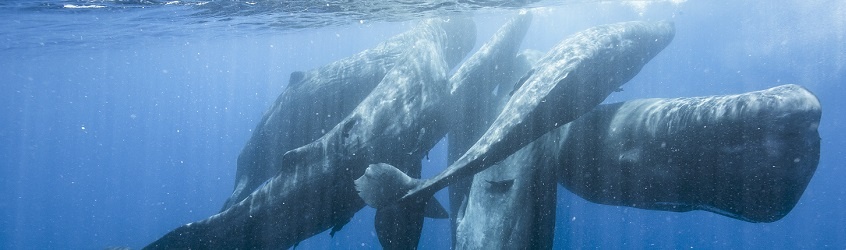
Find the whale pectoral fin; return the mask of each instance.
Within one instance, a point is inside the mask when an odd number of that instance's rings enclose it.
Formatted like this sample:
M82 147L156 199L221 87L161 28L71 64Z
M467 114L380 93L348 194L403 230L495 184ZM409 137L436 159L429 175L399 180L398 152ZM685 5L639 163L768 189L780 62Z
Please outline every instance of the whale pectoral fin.
M426 206L424 212L424 217L432 218L437 219L444 219L449 218L449 214L446 210L435 197L432 197L426 204Z
M356 188L364 202L370 206L379 209L393 204L409 191L421 184L422 181L410 177L398 169L388 164L382 163L377 164L372 164L367 168L362 176L354 181Z

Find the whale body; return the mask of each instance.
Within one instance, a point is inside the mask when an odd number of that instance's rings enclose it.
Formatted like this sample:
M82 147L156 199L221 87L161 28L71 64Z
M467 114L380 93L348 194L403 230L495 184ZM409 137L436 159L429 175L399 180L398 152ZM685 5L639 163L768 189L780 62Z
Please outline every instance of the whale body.
M818 130L821 114L820 101L810 92L799 85L783 85L764 90L734 95L684 98L634 100L600 107L576 121L558 130L542 143L562 145L551 149L555 159L560 183L569 190L591 202L667 211L704 210L751 222L771 222L781 219L795 206L814 173L820 158L820 138Z

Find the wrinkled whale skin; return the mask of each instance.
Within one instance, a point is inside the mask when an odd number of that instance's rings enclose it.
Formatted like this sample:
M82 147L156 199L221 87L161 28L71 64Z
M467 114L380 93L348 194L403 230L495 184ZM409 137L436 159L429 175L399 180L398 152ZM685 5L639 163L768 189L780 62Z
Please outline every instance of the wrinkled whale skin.
M817 98L803 87L796 85L784 85L764 90L734 95L687 98L634 100L600 107L576 121L556 131L543 144L561 143L560 151L549 155L557 155L559 182L569 190L591 202L668 211L704 210L751 222L771 222L781 219L795 206L814 173L820 158L820 137L817 129L821 115L821 107Z

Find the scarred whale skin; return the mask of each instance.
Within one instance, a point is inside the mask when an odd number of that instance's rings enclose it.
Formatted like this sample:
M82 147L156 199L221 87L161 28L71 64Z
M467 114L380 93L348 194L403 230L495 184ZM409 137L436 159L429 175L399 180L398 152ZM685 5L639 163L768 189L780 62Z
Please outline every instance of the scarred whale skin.
M403 170L412 175L419 175L420 159L442 137L433 131L444 131L441 115L444 99L448 94L447 74L449 70L444 49L433 39L419 39L408 44L404 55L365 99L343 120L318 140L285 153L280 160L284 167L272 178L246 198L226 210L207 219L179 227L146 247L148 249L197 248L229 249L288 248L309 237L331 228L333 233L341 228L364 204L354 191L353 178L362 174L369 163L386 162L408 166ZM450 22L464 23L468 33L476 31L470 20L452 18ZM443 32L435 32L434 36L444 36Z
M296 72L292 74L287 88L264 115L238 157L235 185L233 192L223 206L222 211L239 202L283 168L280 159L284 153L309 143L322 136L348 115L373 89L396 64L412 42L422 39L434 40L445 52L445 59L450 67L456 66L472 48L475 40L475 28L472 23L457 19L428 19L411 30L393 37L375 47L316 69L305 72Z
M597 203L669 211L704 210L751 222L771 222L781 219L795 206L814 173L820 158L820 137L817 129L821 115L821 107L817 98L803 87L796 85L784 85L764 90L735 95L686 98L637 100L602 106L574 122L555 131L537 143L560 145L545 154L557 160L559 182L569 190L589 201Z

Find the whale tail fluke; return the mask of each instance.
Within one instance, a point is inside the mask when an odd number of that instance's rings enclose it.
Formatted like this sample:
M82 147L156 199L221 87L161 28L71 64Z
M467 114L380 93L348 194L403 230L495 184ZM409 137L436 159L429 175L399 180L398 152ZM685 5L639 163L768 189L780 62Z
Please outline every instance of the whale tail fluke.
M423 184L422 180L412 178L396 168L388 164L381 163L370 165L362 176L355 180L355 185L360 197L370 206L377 209L375 225L378 238L382 246L386 249L416 249L421 231L424 217L437 218L448 218L448 213L434 197L430 197L420 200L401 200L410 190L414 190Z
M424 181L410 177L398 169L388 164L382 163L370 165L362 176L354 181L355 185L360 197L364 200L366 204L377 209L382 209L391 206L409 206L422 207L425 217L439 219L448 218L449 214L436 198L430 195L423 199L419 200L406 200L405 202L399 201L412 190L419 190L424 183Z
M412 178L393 166L383 163L372 164L367 168L362 176L354 181L355 185L360 197L370 206L379 209L395 204L399 199L410 191L423 183L421 180Z

